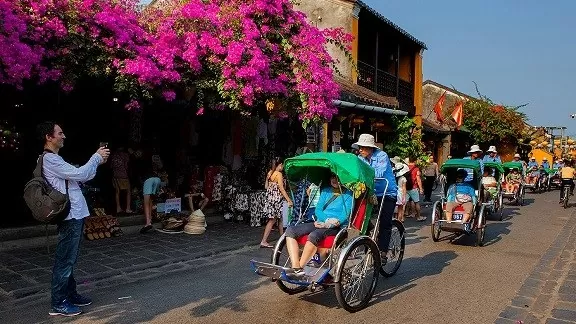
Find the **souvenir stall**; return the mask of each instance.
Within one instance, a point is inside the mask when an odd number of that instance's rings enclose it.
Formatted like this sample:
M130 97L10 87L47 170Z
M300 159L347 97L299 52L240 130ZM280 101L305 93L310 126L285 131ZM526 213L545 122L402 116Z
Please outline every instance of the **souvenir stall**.
M347 152L352 152L351 145L357 141L359 135L363 133L369 133L374 135L377 145L381 145L386 142L393 130L388 115L383 115L379 117L374 117L352 113L348 114L342 108L340 114L334 118L328 125L328 150L332 152L336 152L342 149Z

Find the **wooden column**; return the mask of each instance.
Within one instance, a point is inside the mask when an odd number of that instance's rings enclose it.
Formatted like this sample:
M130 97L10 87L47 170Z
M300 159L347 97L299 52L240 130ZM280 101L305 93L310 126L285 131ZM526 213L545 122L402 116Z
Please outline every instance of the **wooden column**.
M351 53L354 64L354 66L351 70L351 78L353 83L357 85L357 80L358 74L357 70L358 58L358 48L359 26L359 22L358 17L353 16L352 21L352 35L354 38L351 45L352 46Z
M420 127L422 126L422 119L423 93L422 95L423 87L423 82L422 55L423 49L418 53L416 53L414 61L414 66L413 91L414 97L415 115L414 120L417 126Z
M375 69L374 82L374 92L378 93L377 89L378 85L378 67L379 47L379 34L380 33L376 32L375 52L375 61L374 65Z

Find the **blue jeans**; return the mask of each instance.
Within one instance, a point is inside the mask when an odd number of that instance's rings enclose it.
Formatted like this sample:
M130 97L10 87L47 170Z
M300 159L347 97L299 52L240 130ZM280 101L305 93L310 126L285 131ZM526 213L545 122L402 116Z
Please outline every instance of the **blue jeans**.
M392 222L396 205L396 197L386 196L384 197L377 197L379 204L374 208L379 208L382 203L382 214L378 216L380 217L379 229L378 246L381 252L387 252L389 248L390 238L391 238ZM375 212L378 213L378 211Z
M73 276L73 271L79 255L79 248L83 233L84 220L79 220L74 219L61 222L58 226L58 242L56 248L51 287L52 305L54 307L58 305L63 301L76 292L76 282Z

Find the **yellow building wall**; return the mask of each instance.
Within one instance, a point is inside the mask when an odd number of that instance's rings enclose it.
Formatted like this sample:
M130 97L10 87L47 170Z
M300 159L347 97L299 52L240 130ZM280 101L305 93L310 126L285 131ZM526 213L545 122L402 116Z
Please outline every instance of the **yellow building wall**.
M411 56L402 56L400 57L399 66L399 78L404 81L410 82L412 78L411 73L412 68L411 68L413 60Z
M353 61L355 66L357 66L358 62L358 45L359 25L359 21L356 17L352 17L352 20L351 33L354 38L351 45L351 53ZM358 74L356 68L352 68L351 70L351 74L352 82L357 85L357 78Z
M544 157L546 157L551 164L553 160L553 155L550 153L540 149L533 149L530 154L532 158L532 156L536 158L536 160L540 165L542 162Z
M422 87L423 79L423 71L422 67L423 63L422 52L415 54L414 63L414 95L415 115L414 120L418 128L422 126L423 93L423 85Z

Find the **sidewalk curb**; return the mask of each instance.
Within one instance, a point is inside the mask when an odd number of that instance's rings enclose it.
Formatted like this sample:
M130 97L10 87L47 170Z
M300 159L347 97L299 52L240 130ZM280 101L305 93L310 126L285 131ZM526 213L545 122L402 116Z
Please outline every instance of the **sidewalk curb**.
M187 256L173 257L168 259L141 264L121 269L117 269L103 272L92 276L78 278L78 287L81 292L90 292L101 288L113 286L120 284L132 283L150 279L162 275L175 273L205 266L210 264L209 261L196 264L199 260L212 258L218 256L224 256L228 254L233 254L242 250L251 250L260 243L260 239L254 239L240 245L217 248L191 254ZM13 291L6 295L14 299L0 303L0 308L8 310L0 313L31 306L48 301L50 297L49 288L49 283L28 287ZM140 274L150 274L146 276L140 276ZM14 298L16 294L16 296L23 296Z

